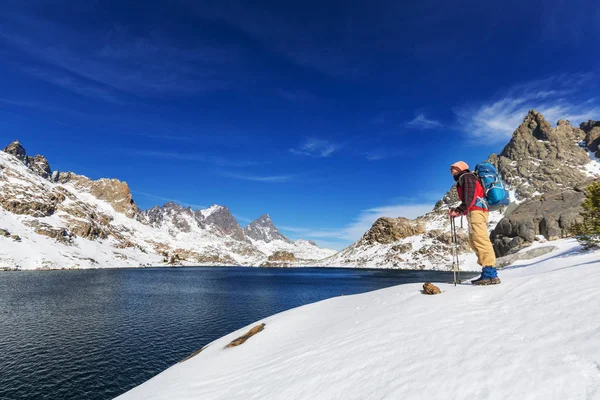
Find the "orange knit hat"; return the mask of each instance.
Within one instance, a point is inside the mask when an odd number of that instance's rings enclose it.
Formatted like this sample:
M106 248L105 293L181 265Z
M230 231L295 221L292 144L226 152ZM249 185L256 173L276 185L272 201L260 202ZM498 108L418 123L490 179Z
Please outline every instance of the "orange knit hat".
M453 168L457 168L458 169L457 173L466 170L470 169L469 168L468 164L462 161L459 161L451 165L451 171Z

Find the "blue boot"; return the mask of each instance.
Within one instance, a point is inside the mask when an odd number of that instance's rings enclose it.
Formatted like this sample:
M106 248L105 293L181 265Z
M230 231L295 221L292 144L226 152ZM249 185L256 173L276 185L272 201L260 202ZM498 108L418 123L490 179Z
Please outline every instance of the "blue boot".
M500 284L501 282L497 274L496 268L491 266L483 267L481 276L477 279L471 282L474 285L478 285L482 286L485 285L489 285Z

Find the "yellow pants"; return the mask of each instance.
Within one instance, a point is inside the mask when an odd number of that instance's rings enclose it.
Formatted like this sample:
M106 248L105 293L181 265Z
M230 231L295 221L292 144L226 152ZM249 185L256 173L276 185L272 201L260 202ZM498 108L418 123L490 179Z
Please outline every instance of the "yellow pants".
M474 210L468 213L469 233L469 242L470 246L477 256L479 265L484 266L496 266L496 259L492 244L489 238L488 227L488 217L490 213L478 210Z

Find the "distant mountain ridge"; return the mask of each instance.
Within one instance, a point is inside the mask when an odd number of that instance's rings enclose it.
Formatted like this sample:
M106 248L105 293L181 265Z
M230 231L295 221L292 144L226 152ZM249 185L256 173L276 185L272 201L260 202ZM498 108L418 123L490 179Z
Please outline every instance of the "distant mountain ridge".
M127 183L114 179L93 180L70 172L52 171L46 158L40 155L28 156L24 147L17 140L0 152L0 231L8 234L0 236L0 268L83 268L174 264L193 265L274 265L268 261L273 252L284 251L294 254L294 265L313 265L316 260L332 255L336 251L320 248L311 242L301 240L294 243L278 231L268 215L263 215L243 229L226 206L214 205L204 210L193 210L171 202L145 210L138 209Z

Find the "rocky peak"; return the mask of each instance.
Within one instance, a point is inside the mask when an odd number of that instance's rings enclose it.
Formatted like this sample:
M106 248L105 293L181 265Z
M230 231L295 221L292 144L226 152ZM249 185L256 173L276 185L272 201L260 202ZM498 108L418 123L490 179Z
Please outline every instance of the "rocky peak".
M37 155L33 157L27 155L26 149L23 147L19 141L14 141L3 150L6 153L10 154L14 156L23 162L33 172L37 175L45 179L49 179L52 173L50 166L47 159L41 155Z
M31 170L38 175L45 179L49 179L51 177L52 173L50 166L47 159L41 155L37 155L33 157L28 157L28 165Z
M197 210L195 214L196 218L201 221L210 229L222 235L229 236L237 240L244 240L245 238L244 232L235 218L227 207L216 205L214 205L205 210Z
M140 213L139 220L155 227L160 227L171 224L176 230L188 233L192 231L192 225L190 225L190 221L195 221L195 217L194 214L190 208L186 208L173 202L168 202L162 206L156 206Z
M25 163L27 162L27 156L25 148L21 145L21 143L17 140L8 145L3 151L14 156L19 159Z
M537 193L543 193L565 187L572 186L586 179L586 175L581 171L581 167L590 162L587 152L575 144L585 138L585 132L578 128L574 128L568 121L562 120L558 122L557 127L552 127L538 111L532 110L527 114L522 123L515 131L509 143L498 156L492 155L490 160L496 164L500 172L511 188L515 190L517 197L524 199L530 198Z
M292 243L290 240L279 232L271 220L270 216L268 214L264 214L256 220L251 223L243 229L244 234L249 238L255 240L262 241L268 243L277 240L283 241L287 243Z

